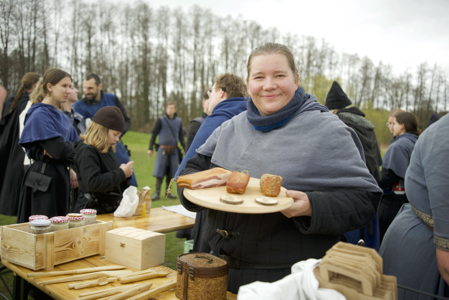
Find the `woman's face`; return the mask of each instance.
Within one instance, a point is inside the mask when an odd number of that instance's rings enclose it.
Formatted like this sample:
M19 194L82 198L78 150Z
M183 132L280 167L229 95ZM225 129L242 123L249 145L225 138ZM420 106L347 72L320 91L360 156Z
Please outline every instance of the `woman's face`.
M392 132L395 138L405 133L405 125L403 124L399 124L396 119L396 118L393 117L393 121Z
M47 87L48 91L51 92L51 100L55 105L55 107L57 103L65 103L71 91L70 87L72 83L70 77L66 77L61 80L55 85L48 84Z
M115 145L119 140L120 137L122 133L119 131L114 130L110 129L108 129L109 142L109 146L111 147Z
M291 101L299 85L299 75L293 73L289 66L287 58L282 54L270 54L266 55L258 55L252 58L247 85L248 92L251 97L261 116L269 116L276 113Z
M388 127L391 133L393 134L393 129L394 121L396 120L395 117L389 117L388 120L387 125L388 123Z

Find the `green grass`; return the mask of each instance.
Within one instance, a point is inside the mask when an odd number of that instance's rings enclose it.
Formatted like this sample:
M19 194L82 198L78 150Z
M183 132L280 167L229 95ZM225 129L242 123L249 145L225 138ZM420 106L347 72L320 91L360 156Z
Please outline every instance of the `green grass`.
M131 150L131 159L134 163L133 168L136 175L139 190L146 186L150 186L152 194L155 190L156 179L153 175L153 170L156 156L155 154L150 158L147 153L149 142L151 135L142 133L132 132L128 132L122 139L125 145L127 145L129 150ZM165 262L163 265L176 270L176 262L177 256L183 253L184 249L184 243L185 239L180 239L176 238L176 232L166 233L166 239ZM155 208L165 206L177 205L180 204L179 199L165 199L162 196L161 199L156 201L152 201L152 207ZM0 225L7 225L16 223L16 217L0 215ZM12 274L9 274L3 277L6 279L8 285L12 288L13 280ZM6 289L0 281L0 293L6 296L7 294ZM172 191L173 195L177 195L176 187L174 183ZM165 179L160 190L164 191L166 190Z

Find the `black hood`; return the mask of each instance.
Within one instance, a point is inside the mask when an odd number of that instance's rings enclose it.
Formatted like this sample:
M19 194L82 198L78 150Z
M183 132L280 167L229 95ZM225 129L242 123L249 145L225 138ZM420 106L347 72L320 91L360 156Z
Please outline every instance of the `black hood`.
M348 97L339 84L335 81L334 81L330 90L326 98L325 106L330 110L332 110L344 108L352 104L351 100Z

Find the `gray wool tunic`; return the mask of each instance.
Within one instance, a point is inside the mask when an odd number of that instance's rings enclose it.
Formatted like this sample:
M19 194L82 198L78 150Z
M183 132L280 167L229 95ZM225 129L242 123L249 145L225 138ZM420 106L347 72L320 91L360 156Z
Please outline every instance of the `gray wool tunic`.
M256 131L247 119L246 111L220 125L196 153L210 158L212 164L234 171L248 170L251 177L259 178L266 173L283 176L282 186L288 189L302 191L308 195L313 211L312 217L302 217L288 218L279 212L267 214L242 214L225 212L208 209L208 224L203 237L215 253L227 255L242 262L258 265L252 269L239 269L230 267L228 277L228 290L236 294L240 286L257 280L271 282L278 280L289 274L291 265L307 258L322 258L326 251L339 241L342 233L362 227L369 223L375 215L376 207L375 197L380 198L381 191L366 167L362 145L355 132L344 124L338 117L330 113L317 110L308 110L309 105L316 105L316 97L312 96L284 125L268 132ZM180 196L182 204L191 211L199 211L203 209ZM220 230L228 231L229 236L220 235ZM190 162L195 164L195 156Z

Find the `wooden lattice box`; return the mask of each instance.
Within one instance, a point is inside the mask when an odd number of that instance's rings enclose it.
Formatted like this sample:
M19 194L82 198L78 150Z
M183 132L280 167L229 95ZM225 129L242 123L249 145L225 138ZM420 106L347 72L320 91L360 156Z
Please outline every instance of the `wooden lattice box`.
M41 234L34 234L29 232L29 223L24 223L9 225L1 227L1 259L34 270L38 270L43 269L48 270L52 269L56 265L95 255L105 255L105 243L106 231L112 229L112 222L97 221L95 224Z

